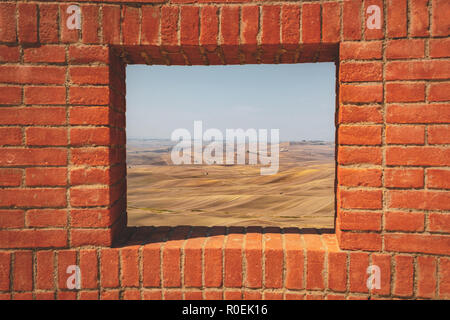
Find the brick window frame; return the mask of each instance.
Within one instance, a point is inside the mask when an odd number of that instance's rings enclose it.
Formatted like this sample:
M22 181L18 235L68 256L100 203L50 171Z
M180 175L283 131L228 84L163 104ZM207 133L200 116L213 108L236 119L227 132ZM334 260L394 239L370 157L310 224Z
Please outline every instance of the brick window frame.
M200 292L201 297L306 298L366 298L370 295L385 297L450 298L450 235L448 171L450 155L448 146L449 118L449 26L445 14L450 8L447 0L395 0L303 1L288 3L166 3L143 0L109 3L95 1L78 3L83 15L81 31L66 29L68 2L4 2L0 4L0 128L2 141L0 147L0 263L4 271L0 276L0 297L24 298L56 293L56 297L85 298L95 296L95 291L72 292L63 288L65 266L78 262L100 274L100 285L94 276L86 287L101 290L100 297L137 298L171 298L197 296L200 290L182 291L180 273L167 267L171 263L184 268L185 278L199 288L196 278L204 272L206 289L220 287L223 291ZM301 234L254 230L226 233L212 230L201 247L195 238L186 239L186 230L180 229L169 234L164 230L126 228L125 105L125 64L193 64L296 63L335 60L337 69L337 169L335 234ZM368 291L365 285L365 271L370 262L376 264L388 275L381 290ZM368 29L365 23L369 4L381 7L383 26L378 30ZM39 277L46 267L58 273L58 281ZM208 268L223 257L224 276ZM261 288L262 284L273 291L243 291L235 288ZM254 253L263 255L254 264L242 263L252 259ZM212 263L198 266L198 254ZM239 265L246 268L239 276L232 272ZM164 287L163 293L146 289ZM162 264L155 264L161 251ZM135 282L142 277L143 287Z

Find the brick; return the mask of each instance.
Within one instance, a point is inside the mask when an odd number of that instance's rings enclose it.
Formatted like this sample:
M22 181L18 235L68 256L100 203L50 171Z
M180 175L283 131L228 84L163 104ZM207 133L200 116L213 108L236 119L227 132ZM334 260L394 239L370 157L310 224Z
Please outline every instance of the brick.
M165 287L177 288L181 286L181 248L186 237L188 232L188 228L182 227L177 227L172 230L169 239L164 245L162 255L163 260L162 265L163 276L162 280Z
M9 252L0 252L0 290L5 291L9 291L10 289L10 282L11 262L11 253Z
M11 145L21 145L22 143L22 132L21 128L17 127L0 127L0 145L6 145L4 146Z
M20 53L19 49L21 49L17 46L13 47L5 45L0 45L0 62L19 62L20 58Z
M36 289L49 290L55 290L54 276L55 278L55 267L54 269L55 261L55 255L54 251L37 251L36 254Z
M424 214L420 212L387 212L385 215L385 229L389 231L413 231L420 232L424 230Z
M384 25L384 1L380 0L372 0L368 1L364 1L364 25L365 23L364 29L365 39L368 40L376 39L380 39L384 38L383 23ZM372 19L377 17L373 15L379 14L379 18L381 23L381 28L377 29L368 29L368 21L373 22ZM379 12L372 9L368 11L369 7L374 5L380 8Z
M62 209L35 209L27 211L26 216L27 226L32 227L65 227L67 224L67 211Z
M32 146L62 146L67 145L67 129L65 128L35 127L28 127L25 131L26 144Z
M58 25L57 27L58 19L58 15L59 7L57 4L53 4L39 3L39 39L41 43L58 43Z
M213 229L213 234L209 236L204 249L204 267L205 287L218 287L222 285L222 274L223 270L222 261L223 257L222 253L222 249L224 242L224 236L220 234L222 230L218 228Z
M24 87L25 104L31 105L35 104L36 105L64 105L66 102L66 91L65 87L60 86L56 87L33 86L33 87Z
M436 287L437 283L436 274L436 268L437 266L435 257L429 256L418 256L417 259L417 296L421 298L436 298Z
M417 169L403 168L386 168L384 177L385 181L385 187L404 188L422 188L424 185L424 172L422 168Z
M214 49L217 45L219 29L218 7L212 6L202 6L200 16L200 44L207 47L209 49ZM242 21L245 21L243 16ZM244 15L244 9L243 12Z
M115 210L111 209L72 209L70 213L71 213L71 225L74 227L109 227L118 215Z
M70 185L103 184L108 184L110 180L109 176L110 174L109 169L95 168L77 168L70 171Z
M439 297L442 299L448 299L450 296L450 259L448 258L442 257L439 261Z
M70 5L71 4L61 4L59 9L60 21L59 25L60 27L60 41L64 43L69 43L78 42L79 40L80 34L80 30L76 29L69 29L67 26L67 22L70 16L74 14L74 11L67 11ZM82 21L86 18L82 16Z
M341 64L339 69L340 77L341 82L355 82L378 81L382 80L382 62L360 62L356 63L350 62Z
M202 248L206 238L206 228L194 228L191 233L184 247L184 285L187 287L202 287L202 275L203 271L202 262Z
M70 189L70 202L72 206L76 207L99 206L105 206L109 204L110 194L110 188L95 188L93 187L89 188L83 187L81 188L75 187Z
M387 36L391 38L401 37L405 37L407 34L407 0L387 0Z
M450 233L450 215L443 213L444 214L436 213L430 213L429 216L429 230L435 232L439 232Z
M265 242L264 259L265 264L264 283L265 288L281 288L283 285L283 277L284 259L283 246L282 242L281 233L265 233L264 238Z
M94 147L92 148L77 148L72 150L71 153L72 158L71 159L71 163L77 165L91 165L95 166L102 165L109 165L109 149L102 147Z
M347 282L347 254L344 252L328 252L328 288L333 291L342 292L346 292Z
M425 54L425 41L422 39L400 39L398 40L389 40L386 45L386 49L385 54L387 59L404 59L423 58Z
M161 45L166 46L170 48L178 45L178 34L177 30L178 28L178 24L179 8L170 6L161 6Z
M340 39L341 24L340 19L340 15L341 7L339 3L332 2L322 3L322 42L329 43L337 43Z
M296 47L299 43L300 39L300 15L301 7L298 5L293 5L287 4L282 6L281 13L281 40L284 46L287 47L292 46ZM252 26L251 31L252 38L252 42L255 43L258 30L257 31L258 11L254 9L258 7L252 7L252 12L254 12L254 15L250 17L255 20L251 22L247 22L247 26L250 24Z
M356 123L360 122L375 123L382 123L382 118L381 111L379 106L371 106L369 105L365 106L345 105L339 107L339 112L338 117L339 123L343 124L346 123Z
M108 248L106 249L101 249L100 254L100 282L102 287L107 288L114 288L119 286L119 251L116 249L112 249Z
M78 67L70 67L69 72L71 81L75 84L109 84L109 71L108 67L98 66L81 67L77 66Z
M121 27L122 32L123 44L126 45L138 45L139 43L140 19L140 12L139 8L135 8L130 6L123 6L121 10L122 10L122 29Z
M0 87L0 105L16 105L21 103L22 101L22 89L19 87L15 87L9 86L7 87Z
M199 41L199 22L198 24L199 9L198 7L186 6L182 6L180 13L180 40L183 45L198 45Z
M84 64L94 62L105 63L109 63L109 52L107 46L97 46L79 45L75 46L73 45L69 47L69 53L68 57L71 64Z
M425 99L425 83L386 83L386 102L390 103L391 102L423 102Z
M103 37L103 42L106 44L120 44L120 23L121 17L120 6L104 5L102 8L102 15Z
M55 300L55 292L38 292L36 293L35 294L36 300Z
M95 229L91 230L87 229L71 229L71 245L74 247L91 245L102 246L111 246L112 240L112 228L106 229Z
M398 165L417 166L421 165L428 166L448 166L450 162L450 152L447 148L433 147L417 147L413 146L409 147L396 147L392 146L387 148L386 153L386 165Z
M382 241L380 234L374 233L360 233L344 232L340 232L340 239L339 243L341 249L354 250L377 251L381 251Z
M11 207L11 206L24 207L58 207L66 205L66 198L64 189L47 189L43 188L37 189L24 189L11 188L7 189L0 189L0 206Z
M23 228L25 225L24 213L23 210L15 210L3 209L5 210L0 209L0 228L4 229L13 228L11 229L18 228Z
M0 40L7 42L16 42L16 16L15 11L17 6L16 3L9 2L0 4Z
M450 61L423 60L421 61L394 61L386 63L385 72L385 76L386 80L413 80L430 79L437 80L441 79L445 80L450 77Z
M381 227L381 212L375 212L369 211L361 212L343 211L339 213L340 226L341 230L349 230L356 231L354 230L367 231L380 231Z
M414 270L413 262L414 258L410 256L398 255L394 257L395 263L395 267L394 288L393 293L396 295L405 297L412 296L413 292Z
M448 38L440 38L438 39L430 39L429 42L429 53L430 57L435 58L443 58L450 57L450 52L449 54L450 48L450 39Z
M162 300L162 295L161 290L144 290L143 293L143 300Z
M405 252L410 252L414 253L419 252L431 254L439 254L448 255L450 251L450 236L408 234L394 233L384 234L385 249L386 251Z
M365 60L382 59L382 45L381 41L367 41L369 42L361 41L356 42L340 42L340 59L343 60L357 59L358 60Z
M382 102L383 98L383 88L381 84L370 85L360 84L356 85L344 84L346 85L341 85L340 90L340 102L357 103L365 103Z
M242 269L242 254L243 234L229 234L224 252L224 285L227 287L241 287L243 282Z
M42 248L53 247L63 247L67 246L67 231L63 230L34 230L26 229L24 230L0 230L0 242L3 248L23 248L38 247Z
M386 126L386 142L389 144L424 144L425 140L425 126Z
M450 36L450 23L446 14L450 9L450 3L445 0L432 0L432 11L431 15L432 19L432 26L431 30L432 36Z
M429 101L450 101L450 84L449 82L445 82L443 83L431 83L429 87L429 91L428 98Z
M77 105L97 105L95 106L104 105L108 105L109 101L109 91L108 87L71 87L69 91L69 103Z
M77 261L77 251L68 249L70 250L64 250L58 251L57 256L57 260L58 288L61 289L69 289L67 285L67 281L70 276L74 274L74 271L67 273L69 266L76 265L78 266Z
M431 191L411 190L391 190L389 193L390 197L389 206L391 208L406 208L428 210L450 210L450 194L446 192Z
M285 276L285 284L286 288L291 289L302 289L305 287L304 282L304 261L305 259L303 250L303 246L300 234L294 234L284 233L285 241L285 249L286 247L285 256L285 269L286 267ZM247 275L248 278L248 272Z
M321 245L321 243L318 247L319 243L314 244L316 235L306 235L302 235L305 240L307 250L306 251L306 290L320 289L324 289L325 285L324 275L325 269L325 251Z
M69 108L69 123L73 125L84 125L88 124L95 125L105 125L109 123L109 107L75 107L73 108Z
M121 260L121 286L128 287L139 287L139 257L138 246L131 246L129 247L125 247L120 250Z
M390 295L391 291L391 257L389 254L379 253L373 253L372 256L372 261L371 265L378 266L380 269L380 289L375 288L371 289L371 293L381 295L387 296L385 295Z
M382 195L381 191L375 190L340 190L339 198L340 208L365 209L381 209Z
M450 125L438 125L434 126L429 126L428 129L428 143L431 144L449 144L450 142Z
M3 83L33 84L63 84L65 81L65 67L55 66L26 66L0 65L0 81Z
M99 293L97 289L96 291L80 291L79 296L79 300L98 300Z
M321 12L321 8L320 4L314 3L307 3L302 5L302 14L301 18L302 28L302 43L319 43L321 39L320 40L321 34L321 18L320 16Z
M19 19L18 28L18 34L19 42L24 43L33 43L37 42L37 8L36 4L24 3L18 3L18 21Z
M440 169L427 169L427 188L444 189L450 189L450 170Z
M141 36L141 45L154 45L158 44L159 40L160 18L160 8L152 6L142 6L141 11L142 9Z
M33 286L33 266L32 268L33 263L32 261L33 257L32 252L27 250L28 251L18 251L14 253L13 276L12 284L14 291L31 291Z
M274 44L280 44L280 23L281 25L280 19L281 7L276 5L263 5L262 8L262 37L261 39L262 43L269 45Z
M361 40L361 15L360 15L362 4L362 0L347 0L343 2L343 36L344 40Z
M428 7L428 0L412 0L409 2L410 18L409 31L411 36L416 37L425 36L429 36L428 28L429 30L429 18L427 5Z
M386 113L386 123L415 123L419 124L426 123L448 123L450 120L450 109L448 104L417 104L413 105L388 105Z
M160 270L161 263L160 256L160 243L152 243L144 246L142 253L143 265L143 287L158 287L161 285Z
M338 179L339 185L350 186L364 186L381 187L381 169L367 169L339 167L338 170Z
M10 166L33 165L65 165L67 162L67 151L65 150L54 148L25 149L24 149L16 148L9 148L5 149L0 149L0 166ZM15 163L12 163L7 159L15 159Z
M377 164L381 164L382 156L380 148L376 147L351 147L343 146L338 149L338 156L337 156L339 164L358 164L362 163Z
M65 50L64 46L54 45L44 45L39 47L33 48L24 48L24 62L39 63L45 62L48 63L63 63L66 61Z
M82 27L82 39L83 43L99 43L99 32L100 28L99 19L99 6L93 5L81 5L82 16L83 14L81 29Z
M367 277L366 275L366 271L369 265L369 257L368 253L358 252L350 252L349 275L349 283L350 283L349 287L351 292L365 293L368 292L366 281Z
M338 143L341 145L381 145L381 126L340 126L338 130Z
M111 143L110 128L102 127L103 128L99 127L95 128L72 128L70 131L70 139L71 145L76 146L98 145L102 145L106 146Z

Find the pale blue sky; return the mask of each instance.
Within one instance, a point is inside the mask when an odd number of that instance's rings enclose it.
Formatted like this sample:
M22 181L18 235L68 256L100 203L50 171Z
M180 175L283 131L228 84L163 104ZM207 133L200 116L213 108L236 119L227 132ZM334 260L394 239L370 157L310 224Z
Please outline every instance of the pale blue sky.
M194 120L203 120L203 130L210 128L219 128L225 135L225 129L280 129L280 137L281 141L292 140L319 140L334 141L335 129L334 124L335 102L335 65L331 63L310 63L304 64L254 65L222 66L156 66L128 65L126 77L127 87L127 138L170 138L172 131L178 128L185 128L192 132Z

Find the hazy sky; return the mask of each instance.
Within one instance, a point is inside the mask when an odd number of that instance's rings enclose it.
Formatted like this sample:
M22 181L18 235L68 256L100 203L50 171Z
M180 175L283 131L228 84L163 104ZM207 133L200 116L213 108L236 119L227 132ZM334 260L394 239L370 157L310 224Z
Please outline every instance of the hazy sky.
M127 87L127 138L143 137L150 138L170 138L172 131L178 128L187 128L193 135L193 124L195 120L203 120L203 130L210 128L219 128L225 136L225 129L280 129L280 140L321 140L334 141L335 83L335 67L333 63L256 65L220 66L158 66L128 65L126 77Z

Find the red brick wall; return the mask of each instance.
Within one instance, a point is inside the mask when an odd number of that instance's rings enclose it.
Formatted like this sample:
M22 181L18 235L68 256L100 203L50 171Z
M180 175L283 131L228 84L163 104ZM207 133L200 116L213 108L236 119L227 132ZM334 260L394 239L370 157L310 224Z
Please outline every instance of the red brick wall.
M450 23L450 3L446 0L392 0L296 1L282 2L154 0L102 1L78 1L82 15L81 30L69 30L66 24L69 1L0 2L0 297L5 299L78 298L168 299L221 298L285 299L450 298ZM259 228L126 228L125 105L125 64L207 65L259 63L297 63L335 60L337 67L337 212L335 234L301 232L295 229ZM79 265L82 275L81 290L69 290L66 285L67 265ZM379 265L381 273L381 289L367 290L368 265ZM366 24L370 4L381 7L381 29L369 29Z

